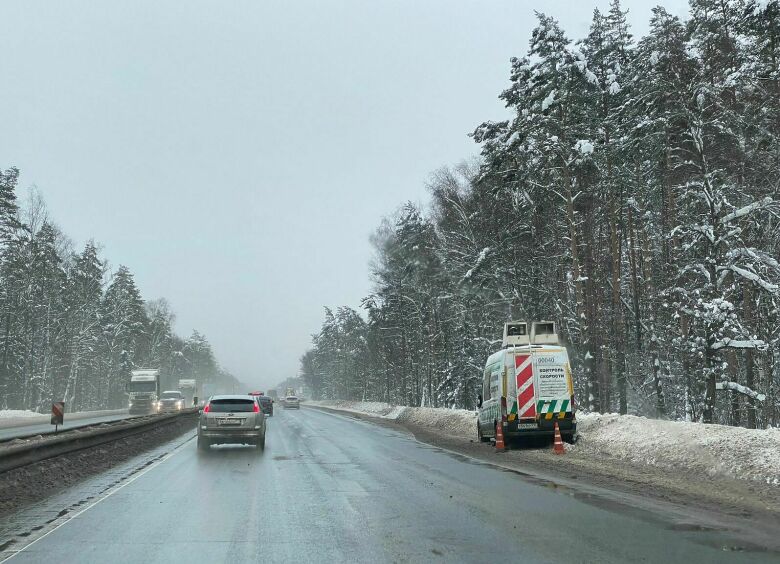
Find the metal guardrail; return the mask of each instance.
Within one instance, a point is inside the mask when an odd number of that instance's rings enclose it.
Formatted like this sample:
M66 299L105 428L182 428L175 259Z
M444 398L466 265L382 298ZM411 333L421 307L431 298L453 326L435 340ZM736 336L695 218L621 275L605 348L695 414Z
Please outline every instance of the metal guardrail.
M57 436L61 436L66 433L79 430L83 431L88 428L108 425L112 425L124 422L136 421L142 419L146 420L157 415L146 415L129 416L117 419L111 419L89 423L73 424L69 422L69 426L58 431L53 428L45 431L28 433L23 435L16 435L0 438L0 448L9 443L16 441ZM5 429L0 429L2 431L14 428L10 427Z
M200 408L188 408L180 412L141 418L126 419L108 423L104 422L88 426L61 432L55 435L45 435L41 438L24 441L19 444L8 444L20 442L18 438L0 444L0 473L62 455L97 446L144 432L151 428L170 424L181 418L197 416Z

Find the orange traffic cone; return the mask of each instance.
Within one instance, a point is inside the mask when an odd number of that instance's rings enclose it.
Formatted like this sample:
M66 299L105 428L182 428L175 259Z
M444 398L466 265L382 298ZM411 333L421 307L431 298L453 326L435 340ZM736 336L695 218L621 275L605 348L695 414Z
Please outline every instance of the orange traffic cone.
M565 451L560 431L559 426L557 420L554 423L554 446L553 450L555 454L565 454Z
M504 440L503 429L503 425L499 422L496 426L496 432L495 447L497 452L502 452L506 451L506 448Z

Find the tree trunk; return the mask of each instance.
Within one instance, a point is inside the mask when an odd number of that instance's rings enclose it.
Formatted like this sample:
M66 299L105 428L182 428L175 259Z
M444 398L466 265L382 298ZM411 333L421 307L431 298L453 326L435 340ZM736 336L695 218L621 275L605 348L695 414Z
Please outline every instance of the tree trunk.
M568 168L564 163L562 176L563 192L566 196L566 214L569 233L572 273L575 296L577 323L579 327L581 347L583 354L583 371L588 383L589 396L588 401L590 410L599 411L600 405L598 401L599 395L598 377L593 368L593 354L590 348L590 339L587 314L585 304L579 252L579 241L570 174Z
M747 326L752 329L756 326L754 314L753 293L752 283L746 282L744 286L744 316ZM746 349L745 354L745 385L751 389L755 389L755 370L754 353L753 349ZM747 427L751 429L756 429L756 406L755 401L752 397L748 397L746 409L747 413Z
M741 426L741 417L739 395L736 391L730 392L731 398L731 418L730 416L732 426ZM731 381L738 382L738 366L736 354L735 350L730 350L726 356L730 378Z
M705 390L705 403L703 415L703 422L710 424L714 422L714 413L716 401L716 377L714 369L714 352L712 349L714 339L712 335L708 333L705 341L704 370L706 387Z
M693 380L691 377L691 370L688 351L682 350L682 368L685 385L685 398L686 420L695 421L697 417L692 400L695 396L693 388ZM690 330L688 317L683 312L679 312L681 340L684 342L688 340Z
M619 231L616 198L614 194L610 199L609 205L610 227L611 276L612 282L612 318L610 339L613 344L613 354L612 371L617 383L619 399L619 414L627 414L627 384L625 370L625 360L623 318L623 310L621 296L621 239Z

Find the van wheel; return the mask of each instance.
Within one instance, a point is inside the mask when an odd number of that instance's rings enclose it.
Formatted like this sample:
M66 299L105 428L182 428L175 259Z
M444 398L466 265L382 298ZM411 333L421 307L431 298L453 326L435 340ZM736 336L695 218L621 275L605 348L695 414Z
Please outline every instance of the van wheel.
M205 451L209 449L210 445L210 444L207 440L203 439L199 436L197 440L197 449L200 451Z
M264 450L265 446L265 435L263 435L262 438L258 439L256 443L256 448L258 453L262 452Z
M490 441L490 439L482 434L481 427L478 421L477 423L477 435L480 443L485 443Z

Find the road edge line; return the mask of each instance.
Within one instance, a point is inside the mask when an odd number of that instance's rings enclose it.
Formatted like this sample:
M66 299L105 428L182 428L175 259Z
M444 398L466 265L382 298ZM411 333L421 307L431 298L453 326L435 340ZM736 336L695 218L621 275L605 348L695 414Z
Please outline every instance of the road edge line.
M0 563L8 562L15 557L60 528L94 507L114 494L135 481L144 475L181 451L188 442L194 439L194 435L176 447L170 452L130 478L126 481L113 488L99 499L75 513L69 516L56 526L19 549L15 551L6 558L0 560Z

